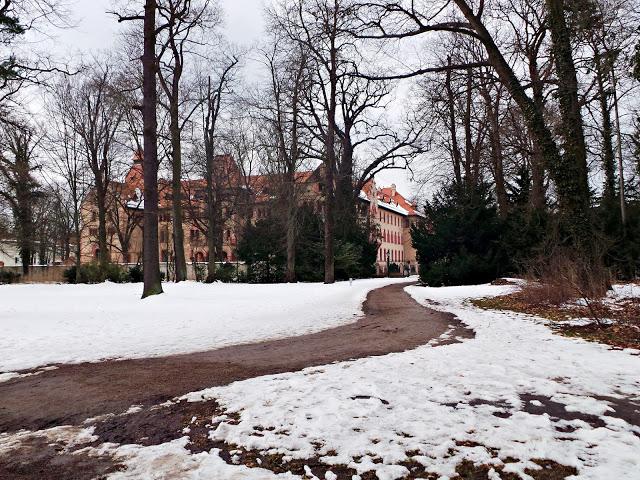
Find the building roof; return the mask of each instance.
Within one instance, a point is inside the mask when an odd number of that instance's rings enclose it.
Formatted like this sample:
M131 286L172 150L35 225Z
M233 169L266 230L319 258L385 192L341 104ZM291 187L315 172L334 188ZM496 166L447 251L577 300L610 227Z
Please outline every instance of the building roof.
M370 201L375 195L377 207L385 209L399 214L405 216L416 216L425 217L422 213L418 211L416 205L409 201L397 191L395 184L388 187L377 189L374 181L370 179L363 187L359 195L359 198L366 201Z
M424 216L416 209L416 205L408 200L396 190L395 184L390 187L382 188L378 191L379 201L397 206L406 211L408 215Z

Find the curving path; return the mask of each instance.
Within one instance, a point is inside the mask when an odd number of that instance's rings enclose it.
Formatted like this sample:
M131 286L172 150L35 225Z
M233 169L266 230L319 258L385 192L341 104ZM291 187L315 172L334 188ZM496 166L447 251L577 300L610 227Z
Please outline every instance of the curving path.
M252 344L232 346L211 351L154 358L62 365L58 369L31 376L0 383L0 432L10 432L22 429L37 430L60 425L78 425L86 419L109 413L121 413L133 405L153 405L190 392L254 377L291 371L341 361L408 350L424 344L440 336L450 328L455 326L455 333L440 343L454 343L454 337L473 336L472 332L461 326L453 315L434 311L419 305L404 290L405 284L394 284L370 292L363 308L365 314L355 323L307 335Z

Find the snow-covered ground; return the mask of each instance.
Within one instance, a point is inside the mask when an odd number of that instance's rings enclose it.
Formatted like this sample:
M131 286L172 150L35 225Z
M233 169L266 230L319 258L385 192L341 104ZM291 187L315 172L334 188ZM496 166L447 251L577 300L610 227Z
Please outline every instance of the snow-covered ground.
M512 313L479 310L468 303L468 298L504 294L512 287L498 286L438 288L408 287L409 293L418 301L455 314L477 333L475 338L447 346L426 346L407 352L307 369L301 372L257 378L190 394L189 399L214 398L229 412L239 413L239 423L224 417L214 419L211 437L241 446L303 459L321 456L325 464L345 464L362 472L374 470L380 480L400 478L409 472L401 463L410 458L444 479L455 476L455 466L466 459L476 463L495 465L488 478L499 479L499 469L530 479L524 470L541 468L532 459L549 459L578 469L580 479L638 479L640 470L640 429L619 418L605 415L612 408L603 397L640 401L640 357L636 351L613 351L604 346L554 335L539 318ZM287 478L263 470L223 465L215 451L192 456L183 448L187 439L181 439L154 447L125 446L115 449L118 459L128 465L129 470L113 474L113 479L136 478L157 470L160 463L183 478ZM563 405L566 413L591 415L603 422L601 427L583 419L557 420L534 410L550 400ZM525 403L523 395L536 395ZM532 413L524 412L527 402Z
M30 369L48 364L93 361L109 358L136 358L199 351L230 345L304 334L353 322L361 312L361 306L369 290L406 279L367 279L329 285L305 283L283 285L207 284L188 282L164 285L165 294L140 301L141 284L57 285L0 285L0 381L12 378L15 370Z

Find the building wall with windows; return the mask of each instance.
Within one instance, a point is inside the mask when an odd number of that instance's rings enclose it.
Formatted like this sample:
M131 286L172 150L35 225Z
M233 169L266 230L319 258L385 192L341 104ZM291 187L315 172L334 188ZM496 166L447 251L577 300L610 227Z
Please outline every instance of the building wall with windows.
M235 161L229 155L216 158L226 164L227 172L220 177L231 179L218 190L221 224L217 229L217 243L216 261L237 261L236 250L240 233L247 221L256 222L273 214L270 209L278 192L271 191L272 185L269 176L259 175L240 178L239 172L234 170ZM394 187L378 189L373 179L364 186L358 201L368 205L368 212L379 233L379 246L377 260L377 270L380 275L387 274L387 264L396 264L401 272L417 272L415 249L411 246L410 225L423 217ZM142 158L138 154L123 182L112 181L110 185L107 220L107 240L111 261L118 263L142 263L143 212L144 208ZM207 262L209 257L207 237L206 207L207 203L206 182L200 179L183 181L184 243L187 262ZM159 180L159 255L162 263L173 264L173 233L171 184L165 180ZM82 204L81 259L85 264L98 259L98 214L91 192ZM311 205L318 211L322 212L322 170L318 170L296 173L296 185L299 202Z
M389 266L394 263L401 273L418 273L418 267L416 259L416 252L411 241L410 226L424 218L415 205L398 192L394 184L389 187L378 189L373 179L364 186L360 198L370 204L369 210L371 218L375 220L379 231L380 241L377 258L377 270L380 275L386 274Z

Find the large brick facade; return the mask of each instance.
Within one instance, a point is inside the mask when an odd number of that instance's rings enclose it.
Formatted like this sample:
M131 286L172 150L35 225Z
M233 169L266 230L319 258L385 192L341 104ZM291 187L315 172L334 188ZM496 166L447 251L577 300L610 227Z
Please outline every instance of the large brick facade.
M226 179L224 184L217 189L220 199L222 223L217 232L219 249L215 258L220 261L236 261L236 249L239 233L247 221L255 221L268 215L270 202L273 196L270 190L270 177L262 175L241 176L231 156L218 156L215 161L222 167L220 178ZM410 225L422 217L412 204L396 191L395 186L378 190L374 180L368 182L359 197L363 211L368 211L371 219L378 228L380 244L377 261L378 274L386 274L388 264L397 264L401 270L416 271L417 267L415 251L411 245ZM138 154L123 182L110 182L107 233L111 261L118 263L138 263L142 262L143 184L142 159ZM183 195L185 247L188 262L206 262L209 255L206 237L206 222L204 218L206 194L206 182L200 179L182 181ZM159 255L163 263L172 261L172 199L170 182L159 179ZM81 257L84 264L93 261L98 257L97 236L98 232L97 209L90 193L83 203L82 214ZM322 200L322 178L321 169L298 173L296 180L301 201L314 205L321 212Z

